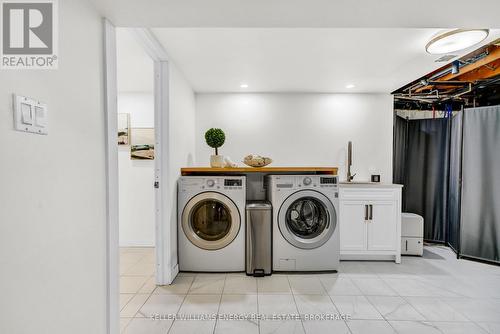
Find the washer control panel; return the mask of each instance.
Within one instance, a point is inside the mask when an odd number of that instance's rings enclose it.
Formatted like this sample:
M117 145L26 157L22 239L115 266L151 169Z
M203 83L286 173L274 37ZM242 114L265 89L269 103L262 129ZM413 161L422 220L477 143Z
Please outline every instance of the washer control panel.
M278 190L276 191L291 189L302 189L307 188L311 189L318 188L332 188L336 189L338 186L338 177L334 175L329 176L329 175L322 176L318 175L284 175L282 176L276 176L274 187Z
M312 181L311 177L306 177L303 179L303 183L306 187L307 186L311 185Z

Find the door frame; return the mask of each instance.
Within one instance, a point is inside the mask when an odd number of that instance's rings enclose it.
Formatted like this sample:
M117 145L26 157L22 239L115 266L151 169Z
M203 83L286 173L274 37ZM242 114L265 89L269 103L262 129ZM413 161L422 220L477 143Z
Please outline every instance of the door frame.
M116 33L115 28L109 20L103 19L104 83L104 106L105 116L106 166L106 330L108 334L118 334L120 330L119 318L120 314L119 301L119 196L118 169L118 150L116 137L117 135L117 69L116 46Z
M169 157L171 156L168 137L170 122L169 70L169 59L163 47L150 30L146 28L130 28L135 34L139 43L154 62L154 105L155 139L155 207L156 269L156 284L161 285L170 285L179 272L177 261L177 249L172 249L171 245L177 245L173 241L177 239L176 230L177 226L172 227L164 222L171 222L172 213L176 213L176 209L170 206L172 197L177 195L170 192L171 186Z
M118 168L118 150L116 138L117 132L117 63L116 40L116 27L108 20L103 18L103 42L104 94L106 165L106 294L106 333L111 334L120 334L119 281L119 197ZM176 250L169 247L173 243L164 241L177 237L165 223L170 221L168 217L175 208L171 208L168 204L174 195L169 192L169 166L168 162L169 152L168 140L162 138L168 138L169 118L169 66L166 53L154 36L148 29L131 28L135 33L139 41L154 62L154 106L155 128L155 220L156 242L156 284L161 285L171 284L178 272L178 263L172 263L176 258Z

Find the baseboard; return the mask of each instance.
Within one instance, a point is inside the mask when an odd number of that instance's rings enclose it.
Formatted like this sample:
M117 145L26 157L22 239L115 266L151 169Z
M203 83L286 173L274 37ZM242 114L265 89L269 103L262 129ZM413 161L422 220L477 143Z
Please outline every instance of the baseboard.
M179 265L177 264L173 267L172 272L172 280L176 278L175 277L179 274Z
M356 253L346 253L342 254L341 252L340 257L340 261L395 261L396 259L396 254L394 253L381 253L377 254L377 253L373 254L363 253L358 254Z
M460 254L459 257L461 259L478 262L487 264L492 265L500 266L500 262L494 260L481 258L477 257Z

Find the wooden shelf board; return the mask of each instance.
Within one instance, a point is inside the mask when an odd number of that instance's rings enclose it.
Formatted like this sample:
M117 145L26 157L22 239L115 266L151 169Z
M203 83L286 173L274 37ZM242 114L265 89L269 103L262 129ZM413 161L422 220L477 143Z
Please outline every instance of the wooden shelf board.
M185 168L181 168L181 175L204 174L216 174L239 173L308 173L336 175L338 170L338 167L247 167L225 168L197 167L189 167Z

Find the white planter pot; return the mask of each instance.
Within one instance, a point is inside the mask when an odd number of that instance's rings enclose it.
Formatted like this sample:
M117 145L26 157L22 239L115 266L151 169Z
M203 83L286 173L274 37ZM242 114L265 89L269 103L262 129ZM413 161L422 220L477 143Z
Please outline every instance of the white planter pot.
M220 168L224 167L224 156L222 155L211 155L210 158L210 164L212 168Z

